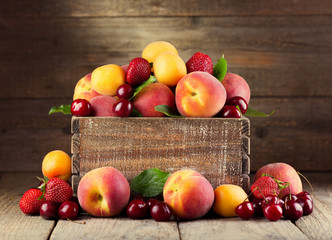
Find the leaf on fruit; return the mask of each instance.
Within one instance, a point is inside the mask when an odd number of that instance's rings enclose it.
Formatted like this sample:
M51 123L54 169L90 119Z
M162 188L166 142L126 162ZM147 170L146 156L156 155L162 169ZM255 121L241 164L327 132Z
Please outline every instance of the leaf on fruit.
M227 72L227 62L224 57L224 54L218 61L216 65L214 67L213 72L213 76L217 78L221 83L224 78Z
M57 112L65 114L71 114L71 105L59 105L61 106L52 107L49 112L49 116L50 115L54 113L59 113Z
M131 115L131 117L143 117L143 116L137 109L133 108Z
M244 115L244 116L249 117L268 117L274 114L275 110L274 109L271 113L267 114L259 111L249 107L248 108L245 114Z
M156 77L151 75L149 79L144 82L139 86L134 89L134 91L133 96L128 100L132 100L143 88L151 83L157 82L156 81Z
M175 118L184 118L184 116L182 116L176 111L174 109L167 105L158 105L157 107L156 105L154 109L159 112L163 113L167 116Z
M164 172L157 168L153 168L145 170L135 177L133 179L130 184L130 188L137 193L141 194L145 197L154 197L158 195L163 192L164 185L166 181L171 174L172 173L166 172Z

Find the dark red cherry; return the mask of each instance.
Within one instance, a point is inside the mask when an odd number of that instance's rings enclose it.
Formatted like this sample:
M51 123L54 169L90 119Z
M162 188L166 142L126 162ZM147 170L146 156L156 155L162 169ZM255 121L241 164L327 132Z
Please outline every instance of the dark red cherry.
M78 215L79 211L79 207L75 202L71 201L67 201L63 203L62 203L59 208L58 210L58 214L61 219L68 219L72 220L76 218Z
M75 116L80 116L85 117L83 116L88 116L92 115L92 108L90 102L85 99L77 99L73 101L71 105L71 114Z
M311 200L312 202L313 200L310 194L311 193L305 192L307 191L303 191L301 192L296 195L298 198L303 197L305 197Z
M147 201L147 203L148 205L151 210L151 207L155 204L159 202L157 199L151 198Z
M265 210L263 209L269 205L274 204L278 204L280 203L280 199L276 196L274 195L270 195L270 194L266 196L262 201L262 209Z
M300 218L302 217L303 213L303 209L301 205L297 202L294 200L287 200L284 205L283 214L285 218L290 220L293 222L294 222Z
M293 194L289 194L291 195L287 194L283 196L282 199L284 202L285 202L289 200L295 200L296 201L298 197L296 196L298 195Z
M116 101L113 106L113 111L116 116L121 117L129 117L131 115L133 108L133 106L131 102L127 99L120 99Z
M131 201L130 201L126 209L126 213L129 218L136 219L141 219L146 217L148 213L149 209L149 208L146 202L140 199L136 199Z
M222 109L218 115L223 118L241 118L241 112L235 107L237 106L229 105L225 105Z
M298 202L300 204L303 209L303 216L310 215L313 211L313 201L310 200L310 199L303 196L304 197L300 197L295 201Z
M230 99L225 103L228 105L239 106L240 109L242 114L245 114L246 110L247 112L248 105L245 99L239 96L236 96Z
M236 207L235 211L236 213L241 219L246 220L250 219L254 214L254 210L253 206L251 202L243 202Z
M254 216L256 217L260 217L264 216L263 213L262 204L262 200L264 199L255 198L252 200L252 204L254 211Z
M153 219L157 221L168 221L172 215L170 210L168 206L165 202L158 202L153 205L150 210L150 214Z
M132 86L129 84L124 84L119 86L116 93L119 98L123 98L128 99L132 97L134 92Z
M263 209L264 216L269 220L272 221L276 221L280 219L282 217L283 213L282 207L278 204L271 204L267 206Z
M58 212L59 204L54 202L48 201L46 201L41 205L40 210L39 212L42 217L47 220L54 220L58 218Z

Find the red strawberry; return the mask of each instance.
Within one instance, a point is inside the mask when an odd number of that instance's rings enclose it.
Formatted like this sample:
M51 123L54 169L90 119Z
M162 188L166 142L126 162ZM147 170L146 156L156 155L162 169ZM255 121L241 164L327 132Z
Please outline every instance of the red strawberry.
M146 59L140 57L136 57L138 58L135 58L130 62L127 70L126 79L127 83L128 83L133 86L136 86L140 84L149 79L149 78L151 74L151 67L149 63Z
M271 177L269 176L263 176L259 178L252 184L251 189L252 194L257 198L259 198L261 199L266 196L270 194L278 196L279 192L280 192L278 183Z
M197 52L188 60L186 64L187 70L188 73L196 71L209 72L207 73L213 74L213 63L211 58L207 55L200 52Z
M59 178L53 178L47 181L46 182L46 186L43 186L44 193L44 197L46 201L50 201L58 203L62 203L70 200L73 194L73 191L70 185L65 181Z
M46 200L42 199L37 199L40 198L43 194L43 193L40 189L34 188L32 188L25 192L20 201L19 204L21 211L26 214L38 214L39 212L40 207L44 202Z

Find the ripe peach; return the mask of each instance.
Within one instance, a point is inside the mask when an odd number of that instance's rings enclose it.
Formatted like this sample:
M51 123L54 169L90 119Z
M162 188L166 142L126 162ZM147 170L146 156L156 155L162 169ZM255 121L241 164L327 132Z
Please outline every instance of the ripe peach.
M59 150L55 150L50 152L44 157L44 158L42 162L42 174L50 179L53 178L60 178L66 181L70 178L71 174L71 159L69 155L63 151Z
M193 170L180 170L175 172L169 177L164 186L163 193L164 201L169 205L172 210L173 214L178 217L184 219L196 219L201 217L207 213L211 208L213 204L214 198L214 193L212 185L208 181L204 176L197 172Z
M224 87L215 77L208 73L204 72L193 72L188 74L179 81L177 85L175 94L176 104L177 108L181 115L188 117L211 117L218 113L223 107L225 103L226 99L226 92Z
M98 96L91 99L90 102L92 108L93 116L99 116L97 117L106 116L116 116L113 112L113 105L114 103L117 99L115 97L100 95L102 96Z
M89 101L91 99L96 96L100 95L100 94L93 90L91 86L91 73L89 73L78 81L75 87L74 91L73 100L80 99L85 99Z
M116 91L119 86L125 83L125 74L124 70L120 66L113 64L107 64L109 65L104 65L97 68L93 71L91 77L91 81L92 89L93 89L100 94L105 95L114 96L116 95Z
M279 162L277 163L271 163L264 166L259 169L256 173L254 177L254 181L255 181L260 177L261 177L263 173L273 176L276 179L284 182L288 182L290 187L291 192L292 194L296 194L302 191L302 183L300 178L296 170L291 166L288 164ZM284 189L279 192L279 197L283 197L285 195L289 194L289 188Z
M123 65L120 67L124 70L125 76L127 73L127 69L128 71L129 64L125 65Z
M127 180L121 172L114 168L110 167L101 167L90 171L83 176L79 183L77 191L77 195L80 206L87 212L92 215L98 217L107 217L114 216L118 214L125 208L128 203L130 196L130 189L129 184Z
M236 74L232 73L227 73L222 81L222 83L226 90L227 94L227 101L236 96L239 96L245 99L247 103L248 104L249 104L250 98L250 90L249 86L245 80L240 76Z
M173 93L166 85L159 83L151 83L145 87L134 97L133 102L134 108L138 110L144 117L161 117L165 116L164 114L159 112L155 111L155 106L160 105L167 105L175 109L175 98Z
M177 84L179 80L187 74L187 69L184 61L176 54L172 52L163 52L156 56L153 62L154 73L156 78L159 83L162 83L169 87L175 86Z

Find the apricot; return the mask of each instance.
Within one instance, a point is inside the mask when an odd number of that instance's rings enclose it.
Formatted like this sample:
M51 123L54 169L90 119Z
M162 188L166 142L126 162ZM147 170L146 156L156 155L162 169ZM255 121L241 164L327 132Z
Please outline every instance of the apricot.
M247 197L248 197L245 191L239 186L231 184L224 184L217 187L214 192L215 196L215 201L213 207L214 212L224 217L231 217L236 216L235 208L241 203L246 200L247 201Z
M120 66L113 64L109 64L107 65L101 66L97 68L92 72L91 79L91 83L92 89L99 93L100 94L104 95L115 96L116 95L116 91L119 86L125 83L125 74L124 70Z
M175 93L176 105L178 110L182 116L191 117L211 117L217 114L223 107L225 103L226 99L226 91L223 85L215 77L208 73L204 72L193 72L188 74L179 81L176 87Z
M232 73L227 73L222 81L222 83L225 88L227 93L227 97L226 102L234 97L239 96L245 99L247 103L248 104L249 104L250 98L250 90L249 86L245 80L240 76L236 74Z
M71 174L71 159L69 155L63 151L59 150L56 150L49 152L44 158L42 162L42 174L50 179L53 178L58 178L62 179L66 181L70 178Z
M187 73L187 69L184 61L176 54L172 52L163 52L156 56L156 57L153 62L154 73L156 78L159 83L162 83L169 87L175 86L181 78L185 76Z
M173 214L177 217L183 219L196 219L201 217L205 215L211 208L213 204L214 198L214 194L213 187L205 177L196 171L187 169L181 170L175 172L169 177L164 186L163 193L164 201L168 204L171 209Z
M178 53L176 49L171 43L164 41L157 41L151 43L145 47L142 53L142 57L149 61L149 63L153 63L156 56L163 52L172 52L177 55L178 55Z
M133 104L134 108L140 112L144 117L162 117L166 116L162 113L155 110L155 106L160 105L167 105L172 108L175 109L175 98L173 92L166 85L159 83L151 83L145 87L135 96L133 100Z

